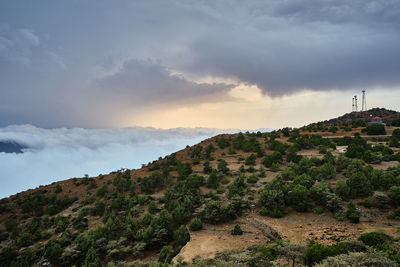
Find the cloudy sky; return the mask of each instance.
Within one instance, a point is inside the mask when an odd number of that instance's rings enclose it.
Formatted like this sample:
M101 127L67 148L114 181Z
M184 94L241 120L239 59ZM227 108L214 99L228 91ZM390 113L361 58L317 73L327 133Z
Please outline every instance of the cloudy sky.
M57 180L109 172L121 168L134 168L221 132L230 132L226 128L246 129L294 127L339 116L351 110L351 99L355 94L361 99L361 90L367 89L367 107L384 107L400 111L400 0L270 0L266 1L218 0L63 0L0 0L0 140L13 140L30 147L22 154L0 154L0 197ZM209 127L188 129L186 127Z
M272 0L266 1L216 0L150 0L142 1L120 0L19 1L3 0L0 4L0 127L19 124L28 124L46 128L62 127L111 128L134 126L151 126L161 128L184 127L251 128L277 128L285 126L300 126L310 122L327 119L351 111L351 97L363 89L367 89L367 103L370 108L377 106L400 110L400 0Z

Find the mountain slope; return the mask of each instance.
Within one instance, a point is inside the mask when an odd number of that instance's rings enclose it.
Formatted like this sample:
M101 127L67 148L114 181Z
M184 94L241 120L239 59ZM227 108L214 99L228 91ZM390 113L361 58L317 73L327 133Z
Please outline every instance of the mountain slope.
M361 257L368 257L366 246L376 246L363 239L362 232L378 229L384 229L389 235L376 234L386 243L385 247L375 247L385 253L383 259L389 265L400 260L400 255L396 251L398 240L392 238L396 233L400 211L397 207L400 196L400 155L396 127L387 127L387 135L378 140L369 140L365 137L343 138L342 133L361 133L362 127L354 127L348 131L340 128L334 133L323 127L319 129L284 130L268 133L222 134L148 164L137 170L121 170L96 177L74 178L23 192L0 201L0 266L16 265L50 264L56 266L98 266L122 261L124 265L138 266L150 261L170 262L174 256L174 261L190 261L197 256L209 258L226 249L234 248L240 251L217 256L214 261L223 260L237 266L246 266L252 262L257 266L267 266L285 260L313 264L327 257L348 252L364 253ZM310 254L318 247L305 243L310 239L323 243L317 249L326 251L316 258ZM198 260L192 263L207 266L215 263ZM346 120L351 115L346 115L341 119L333 120L329 125ZM360 240L349 244L344 239L357 239L361 235Z

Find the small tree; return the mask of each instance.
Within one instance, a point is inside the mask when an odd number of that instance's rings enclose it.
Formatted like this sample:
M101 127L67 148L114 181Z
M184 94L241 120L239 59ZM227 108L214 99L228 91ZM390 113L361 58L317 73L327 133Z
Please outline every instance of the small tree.
M355 204L351 201L350 201L347 208L346 215L346 216L351 222L355 223L359 223L360 219L360 217L359 213L356 209Z
M388 196L390 199L393 205L398 206L400 205L400 186L393 186L389 188Z
M207 180L206 185L207 187L217 189L219 185L218 172L214 169L213 169Z
M241 228L239 224L236 224L232 230L231 229L231 234L234 235L241 235L243 234L243 230Z
M203 227L203 226L202 222L200 218L195 218L191 220L190 225L190 230L195 231L201 230Z
M164 246L161 250L159 256L158 261L162 263L171 263L172 258L172 254L171 252L172 248L169 246Z
M186 226L182 225L174 232L174 242L176 247L183 247L190 239L190 234Z

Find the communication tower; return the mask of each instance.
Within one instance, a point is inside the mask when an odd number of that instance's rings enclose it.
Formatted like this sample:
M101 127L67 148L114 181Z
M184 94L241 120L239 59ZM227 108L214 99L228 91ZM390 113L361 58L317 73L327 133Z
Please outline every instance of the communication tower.
M355 108L355 112L359 111L358 110L357 96L354 96Z
M365 90L362 90L362 111L366 111L367 109L366 101Z

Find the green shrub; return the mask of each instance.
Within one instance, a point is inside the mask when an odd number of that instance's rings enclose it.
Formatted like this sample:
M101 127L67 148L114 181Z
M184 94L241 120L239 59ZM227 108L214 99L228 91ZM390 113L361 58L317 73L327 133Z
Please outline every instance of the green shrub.
M174 242L176 247L183 247L190 239L190 234L186 226L182 225L174 232Z
M260 211L259 209L259 214L263 216L267 216L268 214L268 212L266 208L265 207L261 207Z
M280 167L280 163L276 162L275 162L271 164L270 171L274 172L278 172Z
M54 192L57 194L61 192L62 192L62 187L59 185L57 185Z
M245 165L252 165L252 166L256 164L256 161L257 157L253 154L251 154L247 159L246 157Z
M375 247L379 245L381 245L391 240L391 237L386 234L382 232L367 232L369 233L364 233L359 236L358 240L362 241L365 245Z
M25 247L29 246L33 244L33 238L31 234L25 230L23 230L19 235L16 241L17 246L20 247Z
M158 261L159 262L168 264L171 263L172 257L173 257L172 248L169 246L163 246L159 254Z
M310 204L307 199L308 199L308 192L307 188L303 186L298 184L299 185L295 185L291 192L289 199L290 202L293 207L296 211L303 212L308 211L310 207Z
M366 133L369 135L386 135L386 133L385 126L381 124L372 124L374 125L367 126L365 129Z
M63 251L63 249L59 243L56 240L52 239L48 242L48 243L46 247L45 254L44 256L48 259L50 263L57 265L58 264Z
M395 129L392 133L392 137L400 141L400 129Z
M326 252L325 248L322 244L314 242L312 242L307 248L304 253L303 255L304 259L304 263L309 266L311 266L318 262L319 262L326 257Z
M359 223L360 219L360 217L359 213L356 209L355 205L351 200L348 204L347 210L345 216L346 214L346 218L348 218L351 222L355 223Z
M274 162L275 163L281 164L282 160L282 154L279 152L277 151L275 151L270 155L265 156L265 157L263 161L263 165L264 163L265 167L270 168Z
M212 171L212 166L211 168L210 163L209 161L205 161L203 164L203 172L206 174L210 174Z
M200 218L195 218L191 220L189 228L191 229L189 230L196 231L200 230L204 227L203 226L202 222Z
M352 252L348 254L341 254L333 257L329 257L321 262L320 264L315 265L315 267L321 267L342 266L363 266L386 267L395 267L399 265L387 258L384 254L373 252Z
M0 264L3 266L12 266L11 263L15 261L18 255L17 251L12 247L6 246L4 247L2 247L0 251Z
M388 193L388 197L389 197L391 201L394 206L399 206L400 204L400 186L391 186Z
M228 174L229 172L228 164L225 160L221 159L219 159L218 162L217 167L218 171L222 172L224 174Z
M254 184L258 182L258 176L255 174L250 175L247 179L247 183Z
M261 191L260 196L260 201L263 206L267 209L268 216L274 217L278 218L283 216L285 213L285 208L284 195L282 191L281 190L271 189L265 189Z
M338 196L339 196L344 200L348 200L350 197L350 189L346 182L341 180L336 183L336 187L335 191Z
M319 207L317 207L313 209L313 212L317 214L322 214L323 212L323 208Z
M400 207L399 207L393 212L389 212L388 216L386 217L389 219L400 220Z
M214 169L213 169L207 180L206 185L209 188L214 188L214 189L218 188L219 184L218 172Z
M85 257L84 263L83 263L82 267L90 267L101 266L101 263L98 255L94 247L92 245L87 251Z
M103 216L105 210L105 206L104 202L98 200L97 202L96 200L94 207L92 209L92 214L95 216Z
M234 235L241 235L243 234L243 230L241 228L239 224L236 224L232 230L231 229L231 234Z
M231 198L239 196L239 197L243 195L243 191L246 187L246 185L244 181L244 175L242 174L238 176L240 177L235 178L235 179L228 187L229 192L228 193L228 197Z
M157 203L156 205L155 201L150 201L149 205L148 206L148 210L150 214L155 214L158 210Z
M104 197L106 194L108 190L107 187L107 185L104 185L98 189L96 193L96 196L100 197Z

